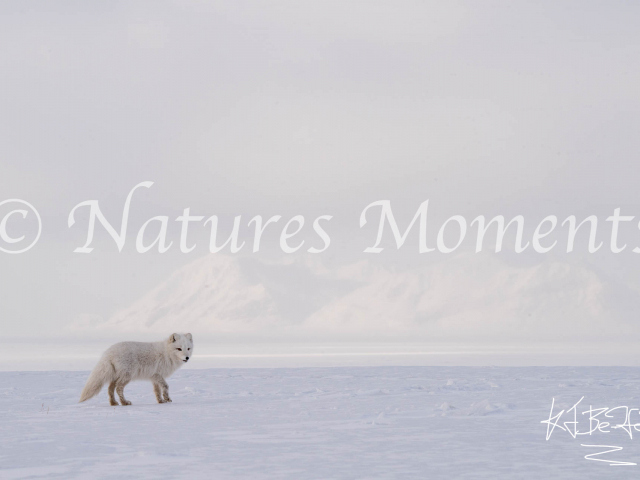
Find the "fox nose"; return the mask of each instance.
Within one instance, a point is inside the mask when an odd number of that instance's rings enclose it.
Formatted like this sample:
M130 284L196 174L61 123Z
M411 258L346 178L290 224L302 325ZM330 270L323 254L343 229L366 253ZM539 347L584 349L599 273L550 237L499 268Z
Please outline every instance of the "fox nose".
M188 355L186 358L187 362L189 359Z

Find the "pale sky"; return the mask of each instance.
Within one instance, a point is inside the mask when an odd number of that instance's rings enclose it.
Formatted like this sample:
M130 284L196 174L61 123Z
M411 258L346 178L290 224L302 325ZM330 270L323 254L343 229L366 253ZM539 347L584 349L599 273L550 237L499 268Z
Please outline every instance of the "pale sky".
M430 221L436 227L450 215L524 215L531 230L546 215L607 218L619 206L624 214L640 216L638 197L640 104L640 6L629 2L134 2L111 3L10 1L0 3L0 200L18 198L30 201L43 217L43 237L33 249L21 255L0 254L0 317L5 338L86 338L109 334L148 336L170 330L194 329L209 337L243 341L283 338L294 341L329 340L512 341L540 341L555 327L566 336L595 340L604 335L637 338L640 279L637 254L587 253L585 238L571 255L559 250L546 254L472 253L470 242L454 255L417 254L417 233L400 252L390 247L376 257L361 252L376 238L374 221L361 231L357 224L361 210L374 200L391 199L399 223L406 225L421 202L430 199ZM246 225L253 216L283 215L280 225L296 214L308 220L301 238L317 242L310 227L315 216L330 215L331 247L325 253L286 255L277 249L278 228L264 235L264 249L206 259L207 229L194 227L193 239L200 246L191 253L136 253L134 236L144 221L159 214L175 218L188 206L194 215L219 215L222 238L229 234L234 216L242 215L241 239L253 238ZM153 181L155 186L134 196L128 240L122 254L100 227L92 254L72 253L86 238L86 213L71 230L66 225L71 208L84 200L97 200L108 219L119 219L127 193L141 181ZM212 270L228 272L216 281L214 295L201 291ZM624 236L631 247L640 246L637 218ZM180 231L172 221L168 235L177 244Z

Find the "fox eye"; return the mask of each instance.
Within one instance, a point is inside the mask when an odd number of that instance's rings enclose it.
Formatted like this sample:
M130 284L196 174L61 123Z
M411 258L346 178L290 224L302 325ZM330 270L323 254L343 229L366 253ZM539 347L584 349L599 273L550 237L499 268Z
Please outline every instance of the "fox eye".
M177 348L178 351L182 351L182 348Z
M190 348L188 348L188 351L190 351Z

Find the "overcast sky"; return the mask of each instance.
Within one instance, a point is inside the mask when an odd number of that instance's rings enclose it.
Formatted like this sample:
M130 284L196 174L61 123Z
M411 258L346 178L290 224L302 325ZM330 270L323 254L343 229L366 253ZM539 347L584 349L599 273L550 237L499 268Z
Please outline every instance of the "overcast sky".
M461 339L542 340L554 325L569 339L578 328L591 341L606 335L640 336L636 318L640 280L637 254L586 253L586 238L575 253L514 254L508 245L501 254L473 254L469 243L451 256L417 254L417 230L403 249L374 256L361 252L375 239L375 221L360 231L359 214L371 201L390 199L399 222L406 226L421 202L430 199L429 221L437 228L449 215L523 215L532 228L546 215L608 216L619 206L624 214L640 216L638 189L640 138L640 6L631 2L77 2L1 2L0 8L0 199L18 198L30 201L42 215L43 237L33 249L21 255L0 254L0 319L6 339L46 336L88 338L107 326L111 335L157 335L166 330L194 329L214 339L219 334L234 341L270 339L274 331L286 339L456 341ZM208 229L194 226L192 239L200 246L187 255L178 252L179 227L172 219L168 233L175 246L164 254L135 252L135 235L144 221L159 214L175 218L188 206L193 215L220 216L221 239L230 232L234 216L242 215L241 239L252 240L247 223L254 216L283 215L278 227L264 235L264 249L253 255L248 247L229 258L207 259ZM87 213L79 212L77 224L69 230L66 217L76 203L97 199L106 217L118 224L127 193L142 180L156 183L134 194L128 240L121 254L105 231L98 227L92 254L72 253L86 238ZM307 222L300 238L317 243L310 224L318 215L334 215L327 228L333 244L322 254L284 255L277 246L281 226L294 215L304 215ZM640 246L637 218L627 236L630 247ZM215 295L200 291L211 275L215 282Z

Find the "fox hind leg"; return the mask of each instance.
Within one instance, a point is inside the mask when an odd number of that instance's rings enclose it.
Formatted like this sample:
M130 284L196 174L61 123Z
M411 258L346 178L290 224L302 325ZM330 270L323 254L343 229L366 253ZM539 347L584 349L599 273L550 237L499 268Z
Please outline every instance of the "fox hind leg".
M122 376L116 380L116 391L119 397L121 405L125 406L126 405L131 405L131 402L125 399L123 391L125 387L130 381L130 376Z
M109 385L108 389L109 401L110 405L113 406L117 406L118 402L116 401L114 393L115 393L116 385L116 381L112 381Z

